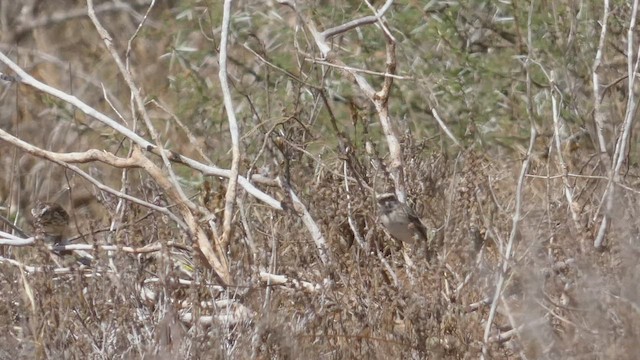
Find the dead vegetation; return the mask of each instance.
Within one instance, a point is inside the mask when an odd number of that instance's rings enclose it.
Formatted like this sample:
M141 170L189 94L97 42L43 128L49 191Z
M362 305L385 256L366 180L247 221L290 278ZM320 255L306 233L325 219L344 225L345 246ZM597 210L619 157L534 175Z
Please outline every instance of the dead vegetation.
M221 5L172 1L104 2L60 1L71 11L44 0L0 1L1 54L0 133L0 239L0 358L164 359L185 358L483 358L487 359L634 358L639 349L638 238L637 87L635 74L637 63L636 4L553 2L450 3L338 1L292 2L237 1L226 14ZM438 255L430 261L388 236L377 220L375 195L393 191L420 214ZM37 200L58 202L70 213L70 250L92 253L91 266L50 255L53 249L35 240L30 210Z

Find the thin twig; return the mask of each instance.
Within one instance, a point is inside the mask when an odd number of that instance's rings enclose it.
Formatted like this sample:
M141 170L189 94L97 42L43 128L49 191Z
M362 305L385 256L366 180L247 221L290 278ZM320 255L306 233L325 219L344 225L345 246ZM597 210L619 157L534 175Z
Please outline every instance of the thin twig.
M550 81L552 91L551 95L552 105L552 115L554 127L554 142L556 146L557 158L563 175L562 179L564 187L565 196L569 205L569 209L576 229L580 228L579 218L576 212L576 205L573 196L574 190L570 183L567 175L568 173L568 168L563 156L560 136L561 128L564 124L560 125L560 112L556 95L559 91L555 83L555 72L551 70L551 76L548 80Z
M321 33L324 39L327 40L335 36L353 29L363 26L379 22L382 17L388 10L391 6L395 0L387 0L383 6L378 10L374 16L368 16L350 21L344 24L339 25L335 27L327 29Z
M364 69L343 65L334 64L330 62L319 59L311 58L307 58L306 60L315 64L323 65L340 69L347 71L351 71L355 72L360 73L385 77L391 77L398 80L414 80L414 78L410 77L392 74L375 71Z
M432 108L432 113L439 125L447 135L457 146L462 147L462 145L448 128L444 122L439 116L435 108Z
M519 232L518 229L521 217L523 190L525 179L529 169L537 134L535 123L533 119L531 100L529 104L528 110L530 123L530 139L527 154L522 164L520 174L516 188L515 201L515 207L512 222L512 226L508 242L504 251L497 281L495 287L490 310L486 323L483 339L482 350L482 359L488 358L488 348L490 341L491 328L493 324L506 275L508 270L514 245ZM528 57L531 57L531 40L532 34L531 24L535 0L530 5L528 19L528 26L529 52ZM531 99L531 75L529 70L528 61L525 64L526 75L527 93Z

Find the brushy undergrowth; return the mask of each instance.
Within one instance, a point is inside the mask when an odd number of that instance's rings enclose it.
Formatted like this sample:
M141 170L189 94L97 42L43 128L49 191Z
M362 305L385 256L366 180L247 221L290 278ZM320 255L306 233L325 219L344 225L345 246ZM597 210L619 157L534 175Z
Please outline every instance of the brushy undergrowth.
M31 235L30 208L36 200L58 201L70 212L75 243L106 244L135 247L162 243L160 252L141 254L95 251L92 268L59 273L53 258L34 247L0 246L0 358L85 359L268 358L479 359L484 343L489 359L634 358L640 351L639 268L637 131L632 131L628 154L610 206L604 198L610 172L599 151L595 125L592 68L597 49L603 3L521 2L397 2L385 17L397 41L398 75L388 105L401 137L409 201L428 228L438 256L428 261L390 238L376 221L375 193L394 191L386 168L387 146L374 108L340 71L311 60L319 52L290 9L272 2L245 0L234 5L230 46L230 79L242 136L241 173L281 179L301 197L329 245L332 262L324 265L296 209L274 210L241 191L228 253L233 282L223 288L194 252L189 237L164 215L104 193L71 171L0 142L0 214ZM157 4L131 46L131 68L165 148L204 161L203 154L223 168L231 162L229 132L217 77L221 4L168 1ZM83 8L83 1L64 0L53 3L36 1L28 16L20 15L27 3L2 1L0 50L39 80L70 93L132 129L135 115L128 112L129 92L90 21L83 15L28 28L28 24L64 8ZM125 157L132 147L126 139L59 100L20 84L0 86L0 128L28 142L56 153L100 149ZM609 155L613 154L627 107L626 55L630 4L611 4L610 29L602 49L600 110L606 115L604 134ZM334 51L348 66L381 72L385 63L385 39L374 25L333 38ZM97 162L78 166L108 186L159 206L173 206L159 186L141 169L121 170ZM226 181L177 164L173 167L188 197L222 218ZM371 13L365 2L319 0L303 4L318 26L324 29ZM98 14L123 55L147 7L137 4ZM488 341L485 332L499 276L504 276ZM256 186L286 204L290 199L275 182ZM593 245L604 214L609 217L605 246L597 250ZM260 272L288 276L287 285L270 285ZM560 148L554 142L553 101L558 103ZM432 114L435 109L460 145L454 145ZM531 154L527 154L532 122L537 132ZM503 264L510 239L515 240L505 273ZM383 82L380 75L365 75L376 88ZM520 174L526 159L529 167L521 182ZM138 121L138 134L150 136ZM35 273L22 266L40 266Z

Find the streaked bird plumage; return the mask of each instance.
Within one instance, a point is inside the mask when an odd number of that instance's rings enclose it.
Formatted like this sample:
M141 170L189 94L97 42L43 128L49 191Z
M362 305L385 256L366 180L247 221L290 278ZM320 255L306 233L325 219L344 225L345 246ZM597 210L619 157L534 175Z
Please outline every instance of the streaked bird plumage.
M427 229L420 219L410 207L398 200L395 194L391 193L387 193L378 196L377 198L380 222L393 238L406 243L413 245L417 242L422 242L426 244L428 240L427 233Z

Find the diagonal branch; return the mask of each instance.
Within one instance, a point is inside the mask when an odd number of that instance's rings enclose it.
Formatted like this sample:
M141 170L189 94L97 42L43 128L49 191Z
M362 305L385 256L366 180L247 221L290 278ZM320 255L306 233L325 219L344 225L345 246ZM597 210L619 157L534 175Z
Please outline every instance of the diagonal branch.
M187 229L187 226L174 214L164 207L158 206L111 188L103 184L79 168L69 164L78 163L87 163L97 161L119 168L140 168L141 166L132 158L124 159L107 152L95 149L91 149L85 152L63 153L58 153L45 150L30 144L5 132L4 130L0 129L0 140L3 140L19 148L32 155L46 159L73 171L103 191L110 193L118 197L146 207L159 212L167 216L176 222L182 229Z
M16 80L57 98L76 107L87 115L106 125L131 140L142 148L156 155L160 156L161 151L153 144L129 129L75 97L39 81L27 73L0 51L0 61L6 65L16 73ZM202 163L170 150L161 150L165 152L170 161L180 163L200 172L206 176L217 176L227 178L231 176L231 171ZM254 197L275 209L282 210L281 203L257 188L246 178L238 176L238 184ZM270 184L273 182L265 178L265 182ZM260 177L256 177L251 180L260 179Z

